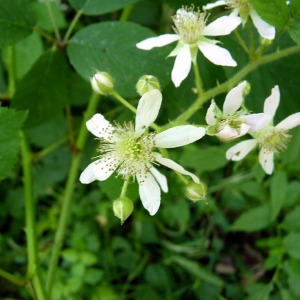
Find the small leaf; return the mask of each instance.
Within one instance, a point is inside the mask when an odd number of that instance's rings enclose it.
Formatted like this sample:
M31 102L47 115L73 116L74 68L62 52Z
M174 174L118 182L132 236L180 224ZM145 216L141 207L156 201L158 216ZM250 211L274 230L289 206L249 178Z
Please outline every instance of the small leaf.
M290 36L294 41L295 43L300 44L300 20L295 20L290 24L289 28L289 32Z
M17 85L16 91L12 100L12 107L24 110L29 110L29 115L25 125L27 128L36 126L47 121L61 110L67 100L67 89L66 78L67 66L63 56L59 51L46 51L39 59L32 68Z
M30 8L28 0L1 0L0 3L0 47L3 47L11 45L21 40L30 35L32 31L35 24L35 18Z
M69 0L70 4L76 9L81 11L83 14L90 15L99 15L115 11L116 10L120 9L127 6L127 5L140 1L140 0L104 0L98 1L100 0Z
M287 23L289 19L289 14L288 7L286 4L286 0L250 0L255 10L256 10L258 14L263 20L279 29L284 27Z
M247 300L268 300L271 292L273 288L273 283L265 284L256 283L254 284L249 286L248 289L249 297L247 297Z
M276 219L278 215L287 196L287 178L285 173L279 172L272 177L271 182L270 193L271 191L271 219L272 221Z
M231 227L232 232L233 231L240 231L251 232L260 230L264 228L269 224L271 219L270 218L271 215L269 207L266 205L262 205L264 206L260 206L250 209L241 215L234 223Z
M16 111L11 109L0 107L0 180L6 177L8 172L12 169L13 165L16 163L19 150L20 137L19 136L19 131L22 125L26 118L26 112L22 111Z
M288 231L291 231L296 230L300 231L300 217L299 219L300 213L300 205L293 207L293 208L290 212L286 214L284 219L282 223L281 222L282 227Z
M300 246L300 233L298 232L290 232L289 234L284 237L283 242L286 248L286 252L292 257L297 258L295 259L300 259L300 250L299 252Z
M300 18L300 1L294 0L293 1L289 1L291 2L290 4L290 8L291 16L296 19L296 18Z

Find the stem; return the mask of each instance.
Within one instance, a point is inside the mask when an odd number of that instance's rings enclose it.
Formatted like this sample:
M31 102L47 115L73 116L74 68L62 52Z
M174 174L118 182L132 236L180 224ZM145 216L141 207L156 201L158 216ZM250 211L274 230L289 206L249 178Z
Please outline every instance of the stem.
M55 20L50 2L49 0L46 0L46 4L47 8L50 18L53 28L56 38L56 39L60 41L61 37Z
M131 176L128 176L124 182L121 192L120 198L121 197L126 197L126 194L129 183L129 177Z
M135 107L134 107L126 100L114 90L113 89L112 96L113 96L121 103L126 107L136 114L136 110L137 111Z
M134 7L134 4L132 4L127 6L123 9L123 10L119 19L119 21L124 21L124 22L129 20L130 15Z
M193 68L195 76L195 82L197 90L198 96L200 99L203 93L203 85L198 66L196 62L193 62Z
M206 102L217 95L227 91L235 85L240 81L248 74L260 66L282 58L286 56L300 52L300 45L298 45L282 50L282 51L259 57L256 61L251 61L243 68L231 78L225 82L203 93L202 97L197 98L197 100L182 114L175 120L170 122L167 126L165 126L160 130L164 130L171 127L180 125L184 123Z
M22 131L21 133L21 140L22 160L23 174L24 178L25 208L25 228L27 244L27 256L28 260L27 273L27 278L33 278L33 283L35 291L37 295L37 299L46 300L45 294L44 285L41 279L39 267L38 251L37 242L37 238L35 216L35 212L36 202L34 198L33 182L32 167L32 153L25 135Z
M80 18L82 14L82 11L78 10L76 14L71 23L64 37L64 41L67 41L69 38L71 34L74 29L75 26Z
M26 281L15 276L9 273L4 270L0 269L0 276L6 279L16 285L20 286L24 286L26 285Z
M93 114L97 108L98 102L100 95L93 93L83 119L75 145L78 151L73 155L69 172L66 184L65 193L63 199L62 205L61 212L58 224L58 228L55 235L53 248L52 249L46 283L46 288L48 296L48 299L51 299L51 293L54 281L59 258L61 249L63 244L64 238L73 198L73 194L76 182L78 181L78 172L81 160L82 155L82 151L85 145L88 136L88 132L86 129L86 122Z
M8 48L8 60L9 62L7 68L8 66L8 77L9 75L8 82L8 88L9 94L11 98L13 97L15 90L16 78L16 74L15 55L15 49L14 45L9 47Z

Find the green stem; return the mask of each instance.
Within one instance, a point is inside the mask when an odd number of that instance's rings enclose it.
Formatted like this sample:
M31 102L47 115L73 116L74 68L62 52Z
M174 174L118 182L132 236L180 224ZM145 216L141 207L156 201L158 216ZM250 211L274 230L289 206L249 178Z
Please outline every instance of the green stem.
M120 198L122 197L126 197L126 194L129 183L130 176L128 176L124 182L123 185L121 192Z
M9 273L4 270L0 269L0 276L4 278L14 284L20 286L24 286L26 285L26 281L23 279L21 279L15 276L10 273Z
M7 68L8 66L8 77L9 75L8 82L8 89L10 97L12 98L14 94L15 90L16 76L15 53L15 49L14 45L9 47L8 48L8 60L9 62Z
M203 104L217 95L218 95L229 90L240 81L248 74L260 66L293 54L300 52L300 44L292 47L267 55L259 57L256 61L251 61L242 69L231 78L225 82L203 93L202 97L198 98L188 109L175 120L171 122L166 126L160 129L164 130L171 127L180 125L185 123Z
M78 10L75 16L70 24L70 25L64 37L64 41L67 41L72 33L75 27L75 26L80 18L82 14L82 11Z
M56 38L56 39L60 41L61 38L58 27L56 23L56 22L53 12L51 5L49 0L46 0L46 5L50 18L53 28Z
M124 21L124 22L129 20L129 18L134 7L134 4L132 4L127 6L123 9L123 10L119 19L119 21Z
M57 229L54 240L54 244L52 249L46 283L46 287L48 299L51 299L51 294L56 272L61 249L62 247L68 222L73 198L73 194L75 187L75 185L78 180L78 172L81 160L82 155L82 151L85 145L88 136L88 132L86 128L86 122L94 113L98 105L99 95L95 93L93 93L83 119L76 142L76 148L77 152L73 155L70 167L66 184L65 193L63 199L61 211Z
M198 66L196 62L193 62L193 68L195 76L195 82L197 90L198 96L200 99L203 93L203 85Z
M37 240L35 213L36 202L34 198L33 182L32 161L32 153L25 135L24 132L21 132L21 139L22 161L24 186L25 200L25 228L27 244L27 255L28 259L27 274L27 278L30 279L32 278L34 287L37 297L37 299L42 300L46 299L45 294L44 285L41 279L39 267Z

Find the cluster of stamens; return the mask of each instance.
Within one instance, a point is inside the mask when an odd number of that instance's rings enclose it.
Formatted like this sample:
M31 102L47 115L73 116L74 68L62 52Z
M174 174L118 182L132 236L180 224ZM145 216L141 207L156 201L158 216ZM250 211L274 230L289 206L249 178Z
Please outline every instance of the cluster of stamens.
M199 40L202 35L202 31L205 27L208 15L204 12L201 12L199 8L195 12L193 6L191 7L184 6L177 11L176 15L172 17L174 23L176 27L173 27L174 31L179 34L182 40L186 43L191 44L195 43Z

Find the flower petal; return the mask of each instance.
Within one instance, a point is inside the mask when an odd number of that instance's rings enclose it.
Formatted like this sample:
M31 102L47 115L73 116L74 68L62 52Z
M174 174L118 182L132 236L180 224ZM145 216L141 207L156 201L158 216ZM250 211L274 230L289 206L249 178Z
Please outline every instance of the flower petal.
M191 62L192 62L190 49L188 44L185 44L179 52L175 60L174 67L173 67L171 75L173 83L174 83L175 87L179 87L181 83L188 75L190 71L191 67Z
M300 125L300 112L296 113L295 113L289 116L283 120L278 124L277 123L276 128L287 130L288 130Z
M217 19L211 23L206 26L202 31L203 36L221 36L230 34L236 27L238 27L241 22L240 18L233 15L228 15L230 16L224 16Z
M151 174L153 175L155 179L158 183L161 189L166 193L168 192L168 187L167 180L166 176L159 172L156 168L152 167L150 169Z
M148 38L136 44L137 48L144 50L149 50L155 47L161 47L171 43L180 39L180 36L176 34L165 34L155 37Z
M275 27L272 26L263 20L257 13L254 9L250 9L250 11L249 13L252 19L254 25L257 29L259 33L262 37L266 39L273 40L275 37Z
M249 131L253 132L257 131L266 126L270 123L272 119L270 115L269 114L261 113L256 113L258 114L253 114L247 115L242 117L244 120L250 127Z
M162 96L161 92L157 89L153 89L145 93L141 98L138 105L136 114L135 127L135 132L137 136L139 136L144 133L145 130L154 122L158 115L162 100Z
M161 192L160 188L158 184L154 178L151 173L147 173L145 177L140 175L136 175L139 186L139 192L140 198L144 207L149 213L150 215L154 215L158 210L160 205L161 196Z
M155 158L155 159L157 162L182 174L190 176L193 180L194 182L199 183L200 183L200 181L198 177L192 173L187 171L181 166L175 162L170 159L165 158L161 156L161 155L157 153L156 155L154 152Z
M96 180L103 181L110 177L110 176L115 170L119 164L119 162L116 157L115 157L110 154L109 156L105 155L100 159L91 163L87 167L81 174L79 179L81 183L86 184L88 184Z
M228 141L236 138L240 136L239 132L234 128L233 128L228 124L224 126L224 128L217 133L216 134L216 135L220 140L224 141Z
M252 150L257 146L257 141L254 139L249 139L251 140L246 140L239 143L230 148L226 151L226 158L229 160L237 161L241 160Z
M86 122L87 129L94 135L99 138L102 138L106 140L110 139L112 137L112 133L114 129L114 128L109 121L107 121L103 115L98 113L99 114L95 114L91 119Z
M248 82L244 81L242 83L230 90L228 94L226 96L223 106L223 116L226 117L233 115L240 107L242 105L243 99L243 93L247 83Z
M207 4L202 7L204 9L202 10L207 10L220 6L226 5L226 1L224 0L219 0L214 3L209 3Z
M215 102L212 100L211 104L208 109L205 117L206 121L207 124L210 125L216 125L217 123L217 117L215 113L215 111L216 107L217 107Z
M213 63L217 65L230 66L236 66L237 64L233 59L229 51L212 43L204 42L199 41L201 42L198 42L198 47L205 57Z
M273 171L274 167L274 153L264 148L262 148L259 153L259 161L262 167L266 173L266 174L271 175Z
M271 95L267 98L266 99L264 103L264 113L268 114L273 118L275 114L279 104L280 98L280 93L278 85L276 85L271 91Z
M156 135L154 140L157 147L162 148L173 148L178 147L192 143L197 140L201 139L205 134L205 129L201 127L197 127L192 125L183 125L181 126L177 126L164 131Z

